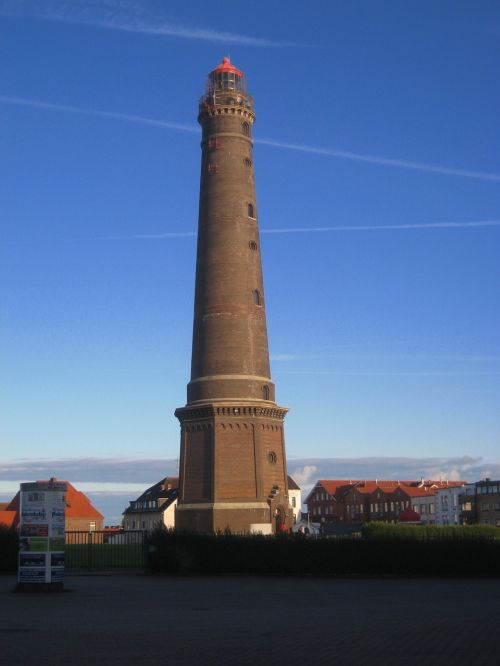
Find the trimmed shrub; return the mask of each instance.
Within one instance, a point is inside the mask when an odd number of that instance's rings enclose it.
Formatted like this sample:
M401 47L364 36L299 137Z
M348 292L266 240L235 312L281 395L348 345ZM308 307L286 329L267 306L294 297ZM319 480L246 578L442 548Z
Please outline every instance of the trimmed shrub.
M380 536L360 539L346 538L306 538L298 535L272 536L206 535L159 530L149 537L148 572L174 575L213 574L294 575L358 575L500 575L500 542L495 540L466 538L457 543L456 539L448 538L420 540L405 538L384 538Z
M494 526L484 525L449 526L392 524L381 522L372 522L364 525L362 529L362 535L364 539L427 541L462 541L466 540L477 541L491 541L496 539L500 539L500 530Z

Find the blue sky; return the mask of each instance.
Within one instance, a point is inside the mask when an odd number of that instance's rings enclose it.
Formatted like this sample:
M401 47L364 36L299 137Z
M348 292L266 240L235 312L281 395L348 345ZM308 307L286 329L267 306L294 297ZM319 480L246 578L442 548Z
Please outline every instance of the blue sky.
M172 459L178 457L178 425L172 411L185 403L185 386L189 378L200 153L196 114L206 75L227 53L246 74L256 105L255 164L273 378L279 403L290 407L286 433L289 459L393 457L453 459L469 455L492 464L500 459L500 320L499 295L500 205L499 122L500 8L497 2L255 2L186 2L181 6L161 2L0 0L0 373L0 440L3 462L45 459Z

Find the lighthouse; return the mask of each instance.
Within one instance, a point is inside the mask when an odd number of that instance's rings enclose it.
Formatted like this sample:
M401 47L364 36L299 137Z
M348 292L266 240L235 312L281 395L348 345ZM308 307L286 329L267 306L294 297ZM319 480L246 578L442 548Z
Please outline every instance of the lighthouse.
M205 91L199 102L198 121L202 127L200 192L191 374L187 389L187 404L174 412L181 425L179 498L176 513L176 529L208 533L229 530L233 533L271 533L289 528L294 521L288 495L284 431L284 420L287 410L275 403L275 386L271 379L266 322L266 314L255 187L252 137L255 118L253 99L247 92L245 75L225 57L220 65L208 74Z

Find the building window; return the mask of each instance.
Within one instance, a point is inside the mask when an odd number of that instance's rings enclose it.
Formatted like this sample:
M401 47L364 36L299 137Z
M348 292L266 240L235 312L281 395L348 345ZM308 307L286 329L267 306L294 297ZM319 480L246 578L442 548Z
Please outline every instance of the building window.
M264 400L269 400L270 393L269 386L265 385L264 385L262 389L263 397Z
M96 523L94 522L90 522L89 525L89 532L95 532L96 530Z
M220 147L220 143L218 139L212 138L208 140L208 148L216 150L217 149Z
M246 136L250 136L250 127L249 123L245 121L246 122L243 122L241 127L242 129L242 133Z
M277 461L277 455L274 451L270 451L272 452L269 452L267 457L269 462L274 465Z
M248 203L247 211L248 213L248 217L253 218L255 218L255 214L254 207L252 203Z
M254 241L250 241L249 244L249 246L252 251L256 251L258 247L256 242Z
M252 161L248 158L244 158L244 160L243 161L245 166L249 168L252 166Z
M259 306L262 304L261 301L261 296L259 291L258 290L254 290L253 293L253 302L254 304Z
M290 498L292 499L292 507L295 508L296 508L296 498L294 497Z
M208 173L213 174L217 173L218 169L218 167L216 163L208 163L208 168L207 166Z

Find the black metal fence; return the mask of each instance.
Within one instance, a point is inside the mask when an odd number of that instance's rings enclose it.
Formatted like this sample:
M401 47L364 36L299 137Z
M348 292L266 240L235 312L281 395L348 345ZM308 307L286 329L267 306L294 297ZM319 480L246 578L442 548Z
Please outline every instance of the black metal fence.
M146 560L147 534L141 531L127 531L112 533L101 531L85 532L77 531L73 532L66 532L65 557L66 563L66 570L83 571L100 571L126 569L145 569Z

